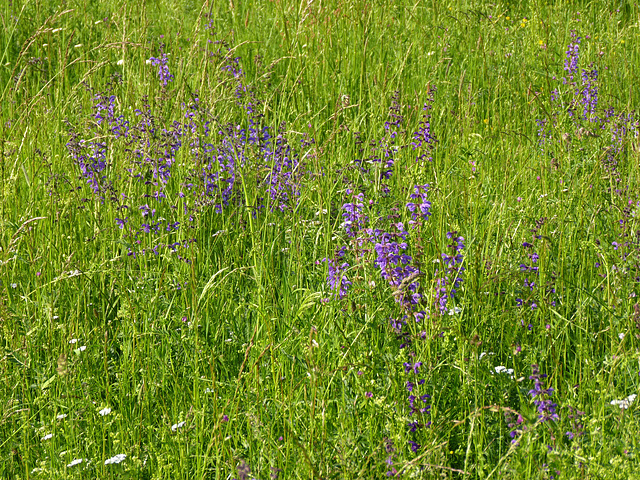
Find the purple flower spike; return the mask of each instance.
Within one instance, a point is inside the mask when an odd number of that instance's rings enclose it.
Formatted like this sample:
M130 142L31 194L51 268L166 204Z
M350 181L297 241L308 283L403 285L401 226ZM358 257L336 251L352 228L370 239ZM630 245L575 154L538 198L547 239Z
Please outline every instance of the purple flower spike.
M153 66L158 66L158 76L163 86L166 87L168 83L174 80L174 76L170 72L168 66L168 59L167 54L161 51L161 54L159 58L153 57L150 58L150 61Z
M528 392L533 397L538 413L538 417L541 422L552 420L556 421L560 419L559 415L557 413L557 404L552 401L550 397L553 395L553 388L544 388L542 380L548 376L545 374L540 374L538 365L534 364L532 367L532 375L528 378L534 381L534 388Z
M405 368L405 373L409 373L409 372L413 371L414 375L419 373L419 369L422 365L422 362L417 362L414 364L409 363L405 362L403 364Z

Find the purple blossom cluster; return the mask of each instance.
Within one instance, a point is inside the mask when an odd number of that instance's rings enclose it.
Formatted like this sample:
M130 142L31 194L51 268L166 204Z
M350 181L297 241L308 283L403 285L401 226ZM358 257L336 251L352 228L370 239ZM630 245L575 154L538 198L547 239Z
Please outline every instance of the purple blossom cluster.
M558 412L558 405L551 399L554 389L550 387L545 388L543 380L547 378L547 374L542 374L537 364L531 365L532 373L528 378L534 381L534 386L528 392L532 399L536 409L538 421L541 423L552 421L556 422L560 421L560 416ZM529 429L522 415L515 411L510 409L505 409L505 420L510 431L511 443L518 447L520 436ZM570 406L569 408L571 423L571 430L566 434L569 439L573 439L575 435L580 435L582 427L579 421L579 417L585 412L574 411ZM552 446L547 446L551 450Z
M575 30L571 32L571 41L567 48L566 54L566 58L564 64L564 69L567 73L569 80L565 78L563 79L563 83L574 82L575 80L574 78L578 71L579 49L581 41L581 37L577 37L577 33Z
M273 142L264 141L269 133L265 130L263 134L263 157L268 169L265 182L271 205L271 209L276 208L283 211L295 204L300 194L300 181L302 174L302 167L298 153L289 144L286 137L286 126L283 122ZM313 140L302 139L300 148L306 148L313 144Z
M611 137L610 144L606 149L606 154L602 160L603 167L619 185L622 181L621 175L618 169L618 164L625 156L629 138L637 139L639 132L638 128L640 124L636 118L634 113L622 113L616 114L612 107L606 111L606 119L610 127L610 131Z
M188 102L182 104L183 118L179 120L167 120L162 113L166 95L153 102L145 97L132 119L117 113L118 99L114 92L118 80L108 83L106 91L94 95L93 122L83 131L69 123L69 138L67 148L83 179L102 203L109 201L116 207L115 227L121 231L131 257L189 248L194 240L188 238L188 230L195 228L198 216L208 207L219 213L226 208L250 208L255 216L262 209L285 211L294 208L300 195L300 185L306 173L300 158L302 150L309 150L314 142L305 135L297 147L289 142L285 124L281 124L274 136L261 113L261 104L250 87L244 84L244 76L237 58L229 55L231 48L218 45L215 58L228 60L219 69L220 75L230 75L235 83L236 104L241 108L237 121L221 124L194 93ZM168 66L168 55L161 50L160 56L151 58L151 63L158 67L158 79L164 92L173 78ZM246 205L245 186L256 190L256 204ZM169 193L176 185L180 188L177 197ZM180 159L184 165L178 172L175 167ZM131 195L131 181L135 187L136 197Z
M408 233L404 229L404 225L400 222L392 225L393 230L389 232L373 231L373 242L376 255L374 263L379 269L381 277L393 288L396 301L402 305L404 309L411 310L418 306L422 296L419 292L419 283L417 279L421 274L419 267L411 265L413 258L406 253L408 246L406 241Z
M69 133L70 137L67 147L81 173L81 178L84 178L95 194L103 200L106 193L108 193L110 185L106 177L103 173L107 167L107 162L106 158L107 150L107 143L94 140L87 140L81 139L72 129Z
M242 459L239 465L238 464L237 470L238 478L232 480L254 480L251 475L251 469L249 465L243 460Z
M397 469L394 466L395 449L393 443L389 438L384 438L385 449L387 456L385 463L388 469L385 476L389 477L396 476L398 473Z
M101 125L105 120L108 124L112 135L116 138L127 135L128 131L128 124L123 115L117 116L115 112L116 104L116 96L112 94L107 94L97 93L94 98L94 118L98 125Z
M540 231L547 221L547 217L542 217L536 221L534 226L531 230L532 236L531 242L526 241L522 243L526 260L519 265L519 269L523 277L522 287L515 301L518 307L526 307L532 311L537 310L542 302L550 306L555 307L557 303L557 299L555 285L555 276L552 272L549 276L550 279L544 287L538 286L539 270L539 263L540 257L536 250L536 245L542 238ZM528 330L533 330L533 326L530 322L527 326ZM524 326L524 319L521 324Z
M403 310L413 312L417 320L424 318L425 311L418 311L422 296L419 278L424 274L415 263L413 257L406 252L409 248L408 239L409 234L405 229L404 223L391 221L385 229L369 227L369 216L365 211L364 193L353 195L352 201L342 205L344 221L342 225L351 242L349 251L355 258L354 263L360 264L367 261L362 255L368 252L374 253L372 263L380 273L381 278L392 288L395 300L401 305ZM426 199L427 186L416 186L412 199L420 199L420 204L410 203L409 210L415 219L410 221L414 227L428 218L431 204ZM338 298L343 298L347 291L338 280L339 265L338 258L342 258L348 250L346 245L337 250L336 257L332 260L324 259L330 267L328 282L332 291L341 290L344 294L338 294ZM352 190L346 190L349 195Z
M638 135L638 122L632 113L619 113L611 106L599 111L599 70L593 62L586 69L579 66L581 38L572 30L571 40L567 48L564 66L566 76L562 78L562 85L568 86L565 92L560 85L553 88L550 94L551 105L549 118L537 119L538 129L538 143L552 158L552 164L555 165L557 153L553 152L554 148L562 151L571 149L576 141L581 142L587 138L610 137L610 145L605 148L606 154L600 157L604 168L617 183L621 182L618 166L620 159L624 156L629 137Z
M464 248L464 238L455 232L447 232L447 238L452 242L447 246L448 252L441 253L441 264L443 267L438 270L436 274L434 298L434 305L439 313L443 314L447 313L449 300L454 298L463 281L463 274L465 270L463 266L464 257L461 252Z
M509 410L505 410L505 420L510 431L511 443L515 445L519 445L518 438L528 429L524 422L524 418L519 413Z
M344 257L345 253L346 247L338 248L334 259L330 259L326 258L321 261L327 261L328 267L328 272L327 283L331 291L337 292L338 298L341 299L347 295L348 289L352 284L348 279L345 273L349 267L349 263L339 261Z
M534 388L529 391L537 411L539 421L544 422L551 420L556 421L560 419L559 415L557 412L558 405L551 399L554 389L550 387L545 389L543 381L547 377L546 373L541 375L538 364L534 364L531 366L532 370L532 375L528 378L534 381Z
M581 101L583 108L582 120L593 122L600 120L595 116L598 102L598 86L597 82L598 78L598 72L592 63L591 70L583 69L581 73L582 85L580 93Z
M416 185L413 192L410 196L411 201L406 204L407 209L411 212L411 219L408 224L413 227L420 225L430 217L431 202L428 199L428 194L429 184L424 185Z
M175 77L170 72L168 65L168 58L167 54L163 52L161 47L160 56L158 57L150 57L150 63L154 66L158 66L158 77L163 88L167 87L168 83L173 81Z
M390 188L386 182L392 177L396 163L401 152L410 146L416 154L416 160L431 160L431 155L437 141L431 130L431 111L436 91L435 87L430 87L427 93L427 99L423 107L423 115L417 129L411 134L411 138L407 139L407 132L404 126L403 106L400 102L400 92L396 91L393 95L389 109L389 118L384 125L384 133L381 139L367 142L356 132L356 142L359 154L363 157L355 159L354 163L364 175L373 174L373 180L380 185L380 192L385 195L390 195ZM365 156L366 151L369 155Z
M408 424L409 433L413 433L422 428L427 428L431 425L430 416L431 412L430 395L419 391L425 383L425 378L419 378L420 370L423 365L423 362L415 360L415 353L410 353L408 362L403 362L404 371L409 379L405 384L408 394L407 401L410 420ZM414 441L410 441L411 449L415 453L421 446Z
M423 115L418 130L414 132L411 144L414 151L417 151L416 161L432 161L431 153L437 141L431 130L431 111L435 97L436 89L434 86L429 89L427 101L423 106Z
M343 227L350 244L343 246L337 250L333 259L324 259L328 265L327 283L338 299L343 299L348 293L348 289L352 284L344 273L351 265L344 259L348 253L352 256L356 265L371 262L382 278L393 289L393 295L403 314L400 320L390 319L391 327L401 341L400 348L406 350L408 360L403 363L403 369L408 378L406 382L406 406L409 418L407 427L412 437L409 441L410 450L416 454L422 446L415 440L418 430L431 426L431 414L430 395L424 391L425 379L419 377L423 362L415 358L415 352L406 349L412 344L411 334L404 328L410 315L418 322L425 318L426 313L422 307L423 292L419 279L424 275L413 259L408 253L411 236L401 221L389 220L386 229L374 228L370 226L371 213L367 206L371 207L374 202L367 202L363 193L352 195L351 201L344 203L342 207ZM418 234L430 216L431 203L427 199L428 185L416 185L406 209L411 216L410 224ZM448 263L451 272L461 273L463 239L451 233L453 254L445 256L444 261ZM390 453L386 462L389 468L387 472L388 477L399 474L393 466L393 454ZM452 278L452 282L457 289L460 282ZM455 288L448 294L455 295ZM348 190L348 194L354 193Z
M342 208L344 212L342 214L344 221L342 225L348 236L354 238L358 232L364 229L368 221L368 217L363 213L364 203L364 194L362 193L354 195L352 202L343 204ZM347 194L351 193L351 191L347 189Z
M390 322L392 329L401 341L400 348L407 350L407 360L403 364L403 370L408 377L405 384L407 392L406 403L409 418L407 428L412 437L408 441L411 452L416 453L421 449L421 445L416 439L420 429L430 427L431 406L429 393L423 391L426 381L420 375L423 362L415 358L415 352L407 349L413 341L405 326L411 315L417 323L428 315L423 308L423 293L419 279L424 275L408 251L411 237L401 222L391 221L385 230L371 228L365 206L367 202L362 194L353 195L353 200L343 205L344 230L350 240L351 249L345 246L338 249L334 259L325 259L329 267L328 283L339 299L344 298L351 283L343 273L350 265L343 259L348 252L355 253L356 261L367 261L366 252L374 253L373 262L380 275L393 290L394 297L404 315L398 320L392 318ZM442 255L443 273L439 279L443 288L439 292L444 299L437 304L446 306L447 301L455 296L462 282L464 239L455 232L449 232L446 237L451 241L447 248L451 251ZM410 224L415 232L419 233L430 216L431 203L427 199L428 185L415 185L406 208L411 217ZM387 457L388 477L399 474L393 466L393 454Z
M464 268L463 263L464 238L454 231L447 234L448 243L447 250L438 260L442 266L437 273L436 289L431 295L435 300L435 312L429 304L429 295L425 293L425 284L420 280L426 275L421 267L423 250L421 243L431 214L432 204L428 197L429 184L414 184L403 212L391 196L391 190L383 183L392 177L398 153L407 146L398 141L404 136L402 110L397 92L393 97L382 140L368 143L372 155L355 161L360 173L374 185L381 184L379 203L365 199L366 186L356 195L350 187L345 192L350 198L342 204L341 213L347 244L338 248L333 259L323 259L328 265L327 284L338 300L344 299L349 293L349 287L355 287L345 274L348 268L358 269L372 266L390 288L400 312L399 318L390 318L390 326L407 358L401 366L405 373L407 423L409 451L416 453L421 449L419 430L431 426L431 412L430 395L426 390L426 380L422 374L423 362L417 358L412 346L415 339L426 339L426 331L413 336L406 323L411 319L417 323L431 316L440 316L447 311L447 305L456 295L463 281ZM413 135L411 145L418 155L417 160L428 160L436 142L431 130L430 115L435 89L431 89L418 130ZM398 471L393 467L394 449L387 443L387 476L398 476ZM365 141L357 135L357 144L363 154ZM407 227L400 217L404 215L408 216Z

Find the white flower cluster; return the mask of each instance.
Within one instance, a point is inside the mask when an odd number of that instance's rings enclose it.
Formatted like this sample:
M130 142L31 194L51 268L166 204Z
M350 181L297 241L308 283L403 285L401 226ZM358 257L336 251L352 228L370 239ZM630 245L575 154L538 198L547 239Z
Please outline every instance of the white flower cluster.
M636 394L633 394L621 400L612 400L610 403L611 405L618 406L622 409L628 409L635 400L637 396Z
M105 416L111 413L111 408L107 407L98 412L100 416Z
M172 432L177 432L177 430L182 428L187 423L183 421L173 425L172 426L171 428Z
M106 460L105 461L104 465L114 464L118 464L125 460L126 458L126 454L118 454Z
M499 374L504 374L509 375L511 379L515 378L513 376L514 370L510 368L508 368L504 366L498 366L494 368L495 372Z

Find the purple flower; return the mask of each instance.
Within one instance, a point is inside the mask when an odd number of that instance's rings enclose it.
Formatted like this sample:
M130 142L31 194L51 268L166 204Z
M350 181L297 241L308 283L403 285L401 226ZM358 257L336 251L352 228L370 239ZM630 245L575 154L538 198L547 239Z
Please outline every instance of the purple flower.
M461 236L457 236L457 232L447 232L447 238L453 241L448 246L452 254L442 253L442 262L446 268L438 271L435 286L434 304L437 308L440 314L444 314L448 312L447 304L449 298L454 298L457 290L463 282L462 275L465 269L462 265L464 260L463 256L460 252L464 249L464 238Z
M243 460L242 460L237 468L238 478L237 480L249 480L250 476L251 470L248 464Z
M158 67L158 76L163 86L166 87L169 82L173 81L174 77L170 72L168 66L168 59L167 54L161 51L160 57L151 57L150 60L151 64Z
M345 262L338 264L337 260L328 259L324 259L328 264L328 273L327 282L331 291L337 291L340 299L344 298L348 292L348 288L353 284L348 279L344 273L349 267L349 263ZM344 254L342 250L337 254L338 258Z
M424 113L418 130L413 133L413 140L411 143L413 150L419 150L415 161L426 160L430 161L433 159L430 155L434 147L437 140L431 131L430 119L431 119L430 111L432 108L436 91L435 87L431 87L429 91L427 101L422 108Z
M573 76L577 73L578 69L579 47L581 40L581 38L577 36L576 32L572 30L571 35L572 39L571 43L567 47L565 63L564 69L568 72L570 80L573 80Z
M427 192L430 185L427 184L423 185L418 185L414 186L414 192L410 195L410 199L417 202L408 202L406 205L407 209L412 213L412 225L416 223L419 219L426 220L431 214L430 210L432 205L427 199Z
M342 207L345 212L343 214L344 221L343 225L347 234L351 237L355 237L357 232L363 228L368 218L362 214L364 196L363 194L359 194L353 197L358 202L350 203L345 203Z
M412 363L405 362L403 364L405 368L405 373L409 373L413 370L414 375L419 373L419 369L422 365L422 362L417 362L414 364L410 364Z
M522 416L516 412L505 411L505 419L507 422L509 429L511 429L510 436L512 439L511 443L515 445L519 445L518 444L517 438L526 430L526 426L523 426L524 420Z
M595 121L599 119L593 117L596 111L598 100L598 85L597 87L598 71L592 64L592 70L582 70L582 80L581 101L583 105L583 120Z
M546 378L547 374L540 374L538 365L534 364L532 366L532 375L528 378L534 381L534 388L529 391L529 393L532 397L538 412L538 417L541 422L552 420L556 421L560 418L557 412L557 404L550 400L554 390L550 387L545 389L542 380Z

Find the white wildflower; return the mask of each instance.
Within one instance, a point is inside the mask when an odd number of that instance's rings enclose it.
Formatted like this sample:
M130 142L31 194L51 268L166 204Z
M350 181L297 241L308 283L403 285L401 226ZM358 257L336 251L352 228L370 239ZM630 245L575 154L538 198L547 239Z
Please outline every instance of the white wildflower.
M171 426L171 428L172 432L176 432L177 430L182 428L182 427L187 423L183 421L181 422L180 422Z
M620 400L612 400L610 403L611 405L618 406L622 409L628 409L635 400L637 396L636 394L631 394L633 395L630 395L624 399Z
M74 344L78 342L78 339L76 338L72 338L69 342L69 344Z
M57 420L61 420L65 419L68 415L66 414L59 414L56 418Z
M67 463L67 468L72 467L79 464L83 462L83 459L81 458L77 459L75 459L71 462L68 465Z
M495 372L499 374L502 373L509 375L511 379L515 378L513 376L514 370L509 368L507 368L504 366L498 366L494 368Z
M125 460L126 458L126 454L118 454L106 460L105 461L105 465L114 464L118 464Z
M484 356L491 355L489 356L494 355L496 354L493 352L483 352L479 355L479 359L482 359Z
M111 413L112 409L108 407L106 407L98 412L100 416L105 416Z
M53 436L53 434L48 434L43 437L42 437L41 441L45 441L51 439Z
M119 59L121 60L118 60L116 64L119 66L122 66L124 63L124 59Z

